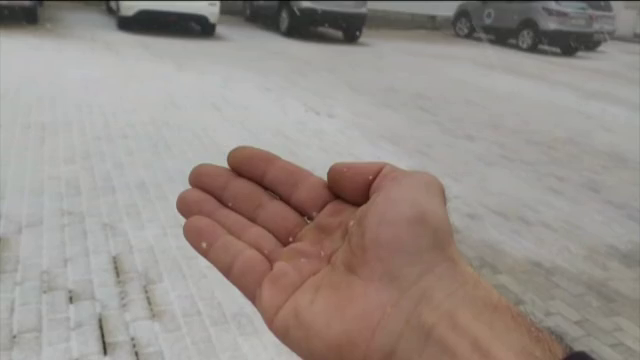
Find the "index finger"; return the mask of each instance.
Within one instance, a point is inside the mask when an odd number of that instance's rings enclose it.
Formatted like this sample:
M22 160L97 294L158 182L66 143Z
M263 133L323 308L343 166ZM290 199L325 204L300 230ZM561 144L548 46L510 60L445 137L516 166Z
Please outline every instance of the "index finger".
M313 218L330 202L336 199L329 189L326 181L307 170L283 159L272 153L254 147L242 146L236 148L229 153L227 161L230 168L238 174L260 185L278 196L283 201L305 216Z

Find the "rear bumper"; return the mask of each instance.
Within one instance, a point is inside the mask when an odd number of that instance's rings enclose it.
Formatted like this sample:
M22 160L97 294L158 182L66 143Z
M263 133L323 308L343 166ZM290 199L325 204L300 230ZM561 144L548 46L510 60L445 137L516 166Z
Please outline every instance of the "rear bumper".
M297 15L299 22L304 25L312 27L327 27L339 30L342 30L348 28L363 28L366 22L367 16L366 12L361 13L332 11L312 8L294 8L294 10Z
M592 42L596 40L595 33L591 32L575 32L559 30L544 30L539 32L543 42L551 46L560 46L565 44L570 43L577 45L584 45Z
M615 31L610 31L606 32L598 32L594 34L594 41L598 41L603 42L609 41L611 39L615 36Z
M142 10L135 13L131 18L140 21L156 21L160 22L165 21L190 22L199 23L206 22L214 24L217 22L212 22L211 19L206 16L198 14L192 14L173 12L162 11L152 10Z
M202 3L202 5L192 6L177 6L173 5L168 2L157 5L151 5L144 1L120 1L120 16L128 17L160 20L165 19L176 18L180 20L184 20L201 21L205 19L214 24L218 23L220 7L219 5L212 6L207 3L220 3L218 2L208 2L204 1L200 2L184 2L185 4L194 3Z

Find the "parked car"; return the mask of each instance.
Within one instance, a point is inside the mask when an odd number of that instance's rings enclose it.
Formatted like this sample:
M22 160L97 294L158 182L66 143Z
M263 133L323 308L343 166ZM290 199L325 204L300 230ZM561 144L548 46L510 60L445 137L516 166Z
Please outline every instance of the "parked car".
M0 1L0 8L9 8L16 9L22 12L24 20L27 24L37 24L39 21L39 8L42 4L42 1Z
M342 32L345 41L353 43L358 41L361 37L367 16L367 1L243 1L244 18L249 21L253 21L263 17L276 20L277 27L280 33L290 36L305 28L316 27L328 27Z
M616 17L614 13L613 7L610 1L584 1L589 7L593 15L594 25L596 32L593 41L589 42L583 46L583 49L591 51L598 49L602 44L602 43L607 41L615 35L616 29Z
M118 28L122 30L129 29L135 21L142 20L161 20L187 22L192 22L197 24L204 35L213 36L216 30L220 12L220 1L107 1L106 4L107 11L116 15Z
M503 43L514 37L517 45L521 50L532 51L542 44L559 48L562 54L570 56L575 54L584 47L588 46L601 39L600 35L594 27L593 13L585 2L579 1L467 1L460 4L455 11L452 24L455 34L461 37L470 37L477 31L493 36L496 42Z

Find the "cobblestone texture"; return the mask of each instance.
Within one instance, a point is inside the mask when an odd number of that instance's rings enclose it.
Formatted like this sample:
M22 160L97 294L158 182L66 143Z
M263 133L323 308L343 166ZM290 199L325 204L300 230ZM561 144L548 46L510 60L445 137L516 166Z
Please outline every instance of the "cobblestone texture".
M519 53L515 50L421 32L368 32L358 47L327 39L287 40L271 32L225 17L214 40L168 33L123 33L116 30L112 19L93 7L48 5L42 25L2 24L0 36L0 359L103 359L106 352L112 359L295 359L266 329L259 316L231 285L191 250L182 237L181 220L174 208L175 197L185 187L188 170L197 162L224 162L226 152L239 143L264 146L321 174L337 160L382 160L434 172L446 182L458 243L471 262L502 293L573 346L591 351L604 359L637 359L640 353L639 224L639 48L633 44L609 43L601 51L570 59L552 55Z

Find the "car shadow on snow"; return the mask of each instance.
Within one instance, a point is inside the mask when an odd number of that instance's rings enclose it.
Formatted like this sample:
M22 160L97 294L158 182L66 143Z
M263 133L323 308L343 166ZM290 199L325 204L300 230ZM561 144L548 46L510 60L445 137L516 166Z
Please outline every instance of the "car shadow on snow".
M324 28L309 28L300 30L295 35L287 37L291 40L296 41L317 43L318 44L358 47L362 47L371 46L366 42L361 39L355 43L349 43L344 40L341 33L335 30ZM263 20L251 24L262 30L271 32L275 35L283 37L283 35L279 33L274 23L267 20ZM366 27L363 33L363 37L366 36Z
M542 43L535 51L527 52L530 54L542 56L549 56L570 59L584 59L583 53L588 53L601 52L603 51L581 51L577 54L573 56L568 56L561 54L557 48L553 47L546 46ZM509 49L514 51L525 52L516 46L515 40L510 40L506 43L501 43L495 42L492 38L480 36L474 36L466 40L471 40L478 43L485 43L488 45Z
M175 38L199 41L197 40L222 41L226 40L224 36L217 32L212 36L206 36L201 33L199 26L193 23L153 21L137 21L132 24L130 29L124 30L124 32L135 35L154 37L171 38Z

